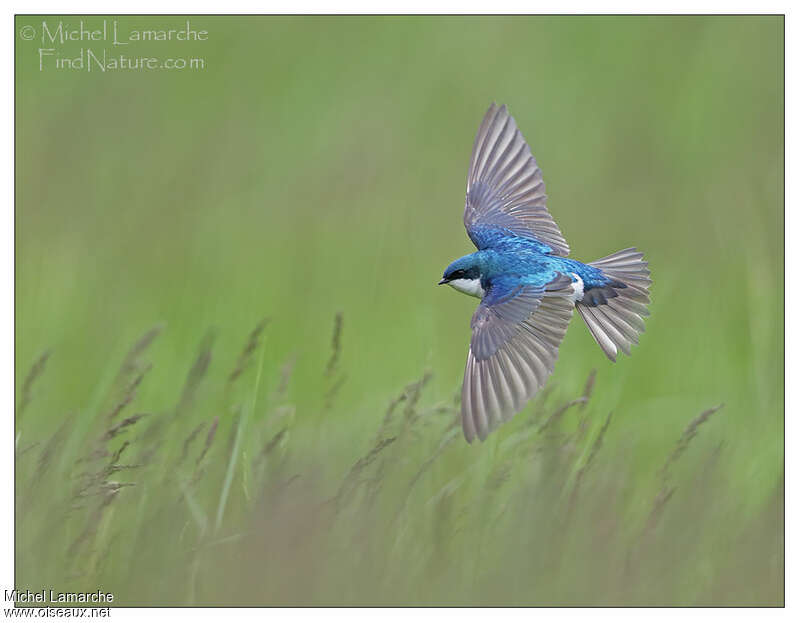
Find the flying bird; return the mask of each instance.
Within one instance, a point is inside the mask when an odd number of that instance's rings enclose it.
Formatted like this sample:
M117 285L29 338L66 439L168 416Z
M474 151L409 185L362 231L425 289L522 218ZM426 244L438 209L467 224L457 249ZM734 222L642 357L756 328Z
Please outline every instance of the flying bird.
M506 106L492 104L483 119L473 146L467 180L466 202L463 218L468 235L478 251L455 260L447 267L439 284L447 284L461 292L482 299L471 319L472 332L461 394L461 421L466 440L471 443L476 436L482 441L502 423L510 419L542 388L553 370L573 309L577 308L591 334L608 358L615 362L619 350L629 355L631 344L637 344L648 313L650 272L641 252L631 247L587 264L568 257L570 248L546 207L545 186L536 160Z

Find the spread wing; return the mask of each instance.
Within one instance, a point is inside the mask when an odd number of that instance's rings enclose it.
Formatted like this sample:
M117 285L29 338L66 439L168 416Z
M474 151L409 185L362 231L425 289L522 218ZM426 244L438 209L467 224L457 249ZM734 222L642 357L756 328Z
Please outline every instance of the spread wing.
M545 188L541 172L528 146L505 105L498 107L493 103L487 112L477 133L472 152L468 176L464 222L469 236L478 249L484 248L499 234L498 230L505 230L515 235L535 240L546 246L554 255L565 256L569 255L569 247L558 227L547 210Z
M507 421L517 412L541 389L552 372L558 355L558 348L565 334L573 310L571 278L559 274L553 281L544 286L493 284L472 318L472 337L463 381L461 407L462 424L466 440L471 443L477 435L482 441L502 422Z

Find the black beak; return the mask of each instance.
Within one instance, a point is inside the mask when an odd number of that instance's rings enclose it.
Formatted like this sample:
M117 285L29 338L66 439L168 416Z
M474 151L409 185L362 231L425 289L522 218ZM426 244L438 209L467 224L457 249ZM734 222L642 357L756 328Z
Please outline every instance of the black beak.
M445 284L449 282L449 280L445 278L442 278L438 283L437 285L441 285Z

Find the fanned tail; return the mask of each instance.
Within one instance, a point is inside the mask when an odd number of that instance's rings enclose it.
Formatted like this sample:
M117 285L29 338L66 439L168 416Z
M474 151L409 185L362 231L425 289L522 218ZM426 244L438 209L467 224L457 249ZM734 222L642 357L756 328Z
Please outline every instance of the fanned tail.
M577 303L576 307L587 325L592 335L609 359L616 361L617 352L621 351L630 356L630 346L638 343L638 335L645 331L644 318L650 314L646 306L650 303L649 290L651 283L648 263L643 260L643 254L634 248L628 248L588 264L599 269L608 277L618 283L604 287L587 290L582 301Z

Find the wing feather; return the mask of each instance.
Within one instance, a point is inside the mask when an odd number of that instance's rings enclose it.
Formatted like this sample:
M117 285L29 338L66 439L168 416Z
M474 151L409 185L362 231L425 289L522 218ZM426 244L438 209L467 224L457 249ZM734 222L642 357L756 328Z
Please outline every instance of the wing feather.
M499 107L493 103L482 120L473 147L468 175L464 222L469 236L480 250L486 243L483 232L501 230L511 234L535 240L546 246L552 253L562 256L569 255L569 248L560 230L547 210L545 188L541 171L515 121L504 106Z
M463 432L470 443L476 436L482 440L501 423L509 420L543 387L554 368L560 344L565 334L574 306L570 297L572 290L569 279L559 276L546 287L525 286L512 297L509 293L495 301L489 292L473 318L473 337L465 368L461 409ZM529 312L525 315L519 298L528 305Z

